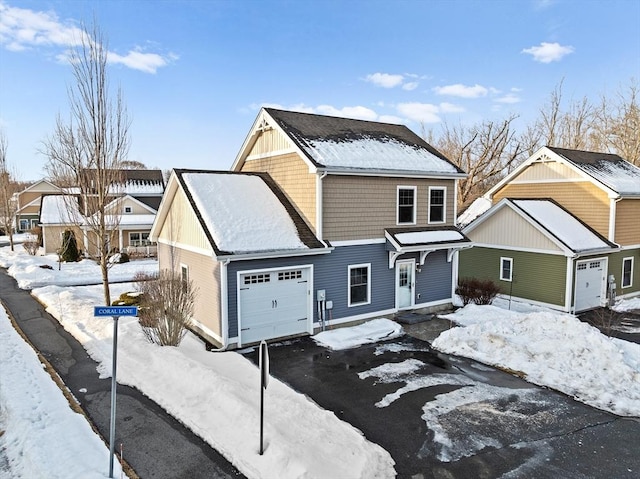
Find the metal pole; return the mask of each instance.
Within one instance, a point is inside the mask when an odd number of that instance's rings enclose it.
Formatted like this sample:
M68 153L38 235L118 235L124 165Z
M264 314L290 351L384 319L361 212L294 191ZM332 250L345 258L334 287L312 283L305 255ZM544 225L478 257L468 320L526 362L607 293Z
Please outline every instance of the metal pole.
M117 352L118 321L119 317L114 315L113 319L114 323L113 338L112 367L111 394L110 434L109 441L110 449L109 478L113 478L115 444L115 430L116 408L116 389L117 385L116 378Z

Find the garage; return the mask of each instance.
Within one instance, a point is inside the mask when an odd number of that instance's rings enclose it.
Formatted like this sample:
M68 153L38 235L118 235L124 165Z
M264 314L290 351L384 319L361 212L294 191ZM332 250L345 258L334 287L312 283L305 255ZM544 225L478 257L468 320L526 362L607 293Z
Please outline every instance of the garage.
M576 262L575 313L589 309L600 307L602 303L605 282L606 266L606 259L594 259L590 260Z
M243 345L273 338L308 333L312 333L311 280L311 270L309 266L283 269L239 272L238 295L239 344Z

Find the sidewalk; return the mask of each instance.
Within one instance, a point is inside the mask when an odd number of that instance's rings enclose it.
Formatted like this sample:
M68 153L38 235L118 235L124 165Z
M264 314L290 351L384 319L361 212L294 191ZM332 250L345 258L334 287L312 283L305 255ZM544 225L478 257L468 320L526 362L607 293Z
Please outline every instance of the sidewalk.
M123 444L123 457L140 478L236 478L243 477L225 458L137 390L123 385L118 385L117 394L116 450ZM52 365L106 442L108 449L111 379L100 379L96 370L97 363L90 358L80 343L62 328L27 291L19 289L14 279L7 275L6 270L0 269L0 296L18 325L31 342Z

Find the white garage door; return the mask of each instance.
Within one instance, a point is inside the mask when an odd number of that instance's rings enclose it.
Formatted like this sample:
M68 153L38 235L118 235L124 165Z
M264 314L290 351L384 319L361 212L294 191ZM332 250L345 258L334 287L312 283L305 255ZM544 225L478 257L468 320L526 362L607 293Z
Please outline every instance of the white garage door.
M240 273L239 284L239 309L240 345L275 338L311 332L310 291L310 269L305 267L282 270Z
M601 306L606 270L606 260L601 259L597 260L582 261L576 263L576 280L575 303L575 311L577 312Z

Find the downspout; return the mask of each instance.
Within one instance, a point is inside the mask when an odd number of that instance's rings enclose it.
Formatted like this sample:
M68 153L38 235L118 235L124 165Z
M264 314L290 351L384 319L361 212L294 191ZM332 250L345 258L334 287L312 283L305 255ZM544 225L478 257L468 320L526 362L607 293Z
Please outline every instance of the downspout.
M575 266L574 261L574 257L570 256L567 256L566 261L565 298L565 311L571 313L572 309L573 294L574 286L574 270Z
M229 341L228 334L228 299L227 292L228 294L227 285L227 266L230 262L230 259L226 259L220 262L220 288L221 302L220 309L221 317L222 335L223 345L219 348L213 348L209 350L212 352L223 352L227 350Z
M620 198L611 198L610 201L609 223L608 234L608 240L615 243L615 234L616 212L616 205Z

